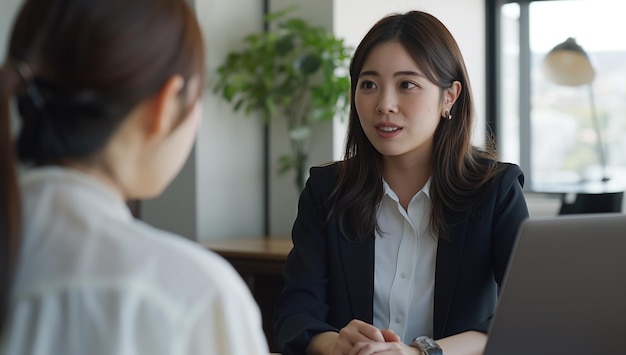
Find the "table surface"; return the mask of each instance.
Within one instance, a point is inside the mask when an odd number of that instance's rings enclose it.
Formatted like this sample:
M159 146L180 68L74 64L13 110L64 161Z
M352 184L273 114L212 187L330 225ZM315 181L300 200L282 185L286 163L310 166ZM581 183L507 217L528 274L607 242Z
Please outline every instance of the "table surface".
M599 194L618 193L622 193L626 190L626 186L618 181L610 180L606 182L596 181L591 181L575 183L548 183L534 184L530 187L530 191L541 193L548 193L565 194L569 193L586 194Z
M200 244L216 252L225 257L249 257L257 259L284 261L292 248L293 244L290 238L282 237L252 237L248 238L229 238L204 241L200 242Z

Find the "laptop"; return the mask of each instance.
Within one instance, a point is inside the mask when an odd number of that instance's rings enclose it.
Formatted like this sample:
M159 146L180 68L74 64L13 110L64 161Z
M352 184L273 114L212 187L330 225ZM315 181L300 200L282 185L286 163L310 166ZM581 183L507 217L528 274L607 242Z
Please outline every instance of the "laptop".
M626 354L626 214L588 214L529 219L521 225L505 277L494 317L492 322L484 355L551 354Z

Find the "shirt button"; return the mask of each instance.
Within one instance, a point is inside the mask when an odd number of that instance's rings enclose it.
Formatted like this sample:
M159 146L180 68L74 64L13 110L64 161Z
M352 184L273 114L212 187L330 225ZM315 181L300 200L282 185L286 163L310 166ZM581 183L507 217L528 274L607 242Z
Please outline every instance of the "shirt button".
M402 316L398 316L395 318L395 322L398 324L402 323L403 319L403 317Z
M400 276L401 276L402 279L406 279L407 278L407 274L406 272L402 272Z

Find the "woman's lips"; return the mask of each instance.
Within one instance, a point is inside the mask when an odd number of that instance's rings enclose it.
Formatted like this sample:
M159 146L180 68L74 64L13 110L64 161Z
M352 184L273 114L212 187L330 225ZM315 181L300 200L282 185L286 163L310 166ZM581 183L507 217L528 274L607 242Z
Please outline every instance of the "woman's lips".
M384 138L391 138L396 136L401 133L402 127L394 126L376 126L376 131L378 135Z

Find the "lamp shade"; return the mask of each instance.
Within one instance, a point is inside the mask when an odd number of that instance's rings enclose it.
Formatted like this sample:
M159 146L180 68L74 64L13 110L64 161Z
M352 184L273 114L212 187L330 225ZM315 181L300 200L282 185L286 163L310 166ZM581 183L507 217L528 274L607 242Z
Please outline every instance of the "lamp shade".
M545 76L551 81L559 85L572 86L577 86L591 83L595 76L595 71L590 62L587 53L576 42L574 38L568 38L566 41L556 46L548 53L544 59L542 68Z

